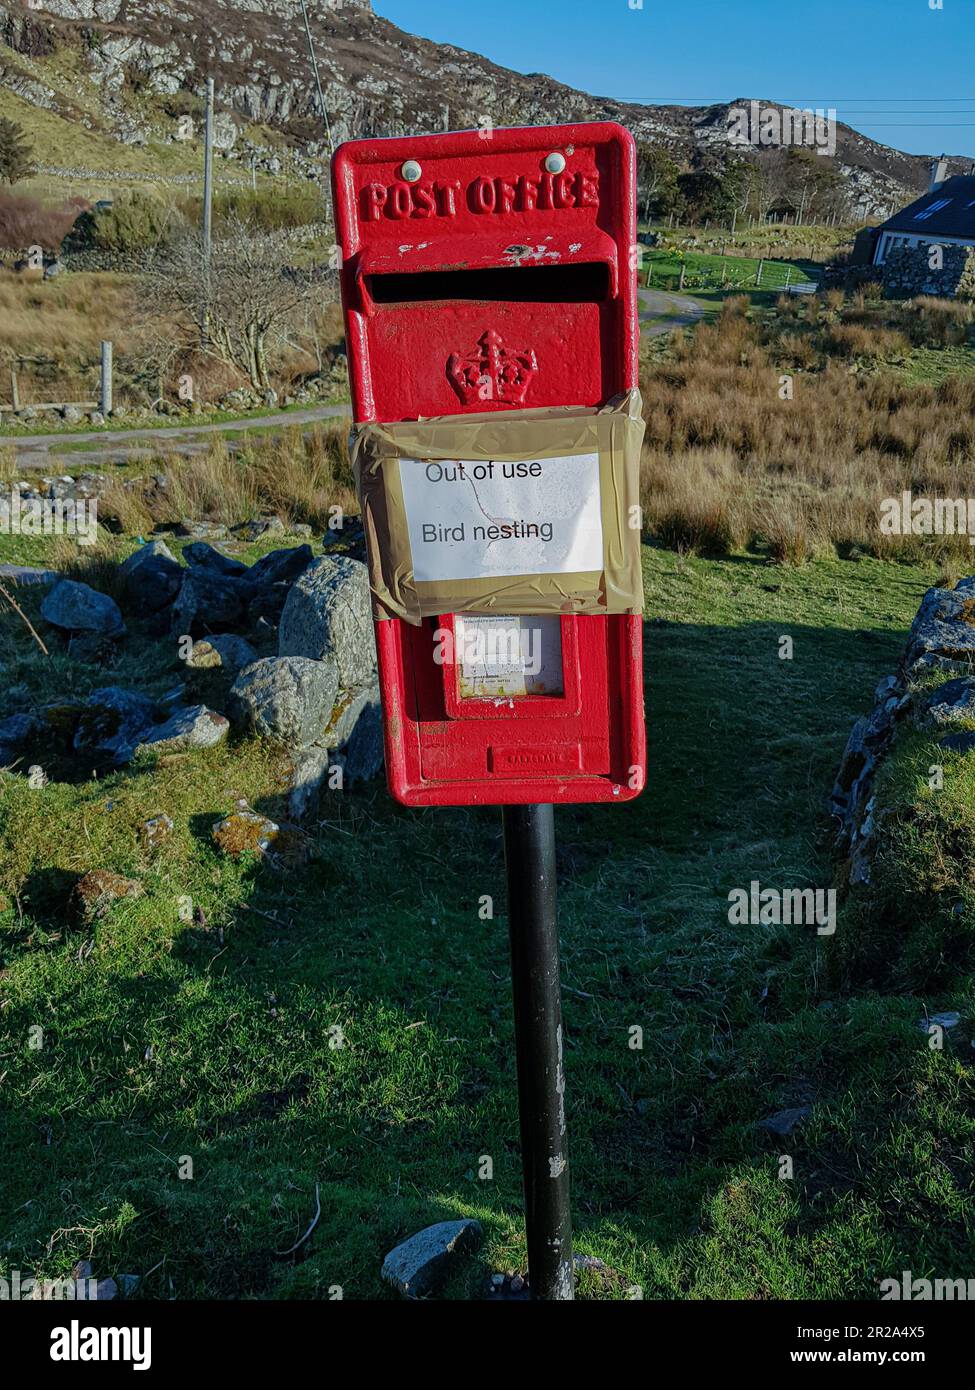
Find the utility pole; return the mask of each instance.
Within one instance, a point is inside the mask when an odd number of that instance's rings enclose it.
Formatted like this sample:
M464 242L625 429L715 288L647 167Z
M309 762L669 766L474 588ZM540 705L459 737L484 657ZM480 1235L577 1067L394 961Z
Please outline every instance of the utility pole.
M206 101L202 249L203 292L201 318L201 346L205 347L208 340L212 241L213 156L215 93L214 78L208 77L206 88Z
M316 54L310 26L306 0L300 0L303 20L310 59L314 76L325 133L329 159L334 155L334 148ZM330 219L330 206L329 181L327 176L324 181L324 201L325 221L327 226Z

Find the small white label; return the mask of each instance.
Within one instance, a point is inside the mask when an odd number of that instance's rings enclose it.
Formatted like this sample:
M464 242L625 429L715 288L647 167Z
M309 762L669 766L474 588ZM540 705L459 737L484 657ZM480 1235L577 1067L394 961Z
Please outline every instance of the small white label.
M468 615L455 615L454 623L460 698L564 694L560 617L556 616Z
M602 571L603 554L598 453L513 462L456 460L426 461L401 459L401 478L416 581L460 580L523 575Z

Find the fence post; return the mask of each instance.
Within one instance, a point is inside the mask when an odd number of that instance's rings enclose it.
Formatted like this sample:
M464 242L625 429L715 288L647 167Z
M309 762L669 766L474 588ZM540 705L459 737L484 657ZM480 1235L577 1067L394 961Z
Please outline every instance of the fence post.
M12 368L10 373L11 383L11 392L13 411L19 411L20 405L19 385L17 371Z
M790 287L791 281L791 266L787 266L787 274L785 287L787 291Z
M683 291L685 284L686 262L681 264L681 269L678 290Z
M100 398L100 412L106 419L112 413L113 407L113 343L109 341L101 341L101 375Z
M764 260L760 260L757 270L755 283L757 287L761 285L764 262Z

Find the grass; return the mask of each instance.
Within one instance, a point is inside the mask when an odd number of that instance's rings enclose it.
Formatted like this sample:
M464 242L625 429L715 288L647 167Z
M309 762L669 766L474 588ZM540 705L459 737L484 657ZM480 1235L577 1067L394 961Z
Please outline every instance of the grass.
M94 429L89 422L71 426L56 418L22 422L13 418L9 369L18 369L20 406L61 401L98 400L101 340L112 340L115 350L115 400L131 409L147 402L157 389L159 376L151 370L137 277L109 272L72 272L48 282L30 281L0 269L0 344L2 436L13 438L62 433L67 437ZM133 415L110 423L105 432L154 426L174 428L233 422L242 418L241 413L202 408L199 414L166 418L161 426L159 416ZM225 370L208 359L190 363L201 399L215 399L236 382L224 379ZM314 370L314 353L295 342L280 363L282 396L294 388L291 382ZM328 304L321 309L319 328L330 347L341 338L337 307ZM175 400L176 377L171 372L163 383L170 399ZM306 404L277 409L275 415L310 407ZM257 419L267 415L267 407L252 412Z
M666 242L691 243L695 246L733 254L768 256L775 251L784 257L795 256L813 257L816 262L832 260L841 249L851 246L860 225L840 227L811 224L798 226L782 223L774 224L738 225L733 234L730 228L693 226L670 227L666 222L648 227Z
M909 490L924 496L967 497L975 448L975 354L971 342L975 310L971 304L923 299L894 304L833 290L801 302L780 300L768 314L739 295L726 299L715 321L650 342L642 355L641 383L647 420L641 486L646 533L678 548L721 554L749 546L793 562L815 552L851 553L858 549L906 559L943 552L970 554L967 537L884 536L879 527L882 500ZM940 371L919 382L906 369L915 352L948 358Z
M752 289L780 290L789 278L791 283L807 282L813 278L808 272L813 263L787 260L771 260L687 251L681 255L675 248L651 249L646 252L641 282L645 284L647 263L651 271L651 288L675 290L679 287L681 268L685 268L685 288L692 292L696 289L716 291L721 288L722 275L726 276L729 291L738 288L746 291ZM762 284L756 283L760 264L762 268Z
M402 811L376 786L338 796L310 837L307 861L286 870L217 857L208 830L237 794L280 816L282 764L272 752L253 741L75 786L0 784L2 1083L3 1269L62 1271L90 1256L98 1273L147 1272L147 1297L321 1298L337 1283L348 1297L382 1299L381 1256L407 1233L438 1219L473 1214L485 1225L486 1245L446 1294L467 1297L490 1269L523 1267L524 1254L499 817L490 811ZM828 885L833 869L822 805L851 722L894 661L931 570L833 559L783 571L746 556L713 561L646 549L649 789L628 808L561 808L558 816L569 1118L578 1250L606 1259L622 1280L588 1294L615 1298L635 1283L651 1298L877 1298L877 1281L903 1269L966 1276L972 1231L972 1069L966 1043L935 1055L915 1025L927 1006L972 1007L970 985L955 980L922 998L873 986L861 994L826 984L822 940L795 929L730 926L726 896L733 885ZM64 893L73 876L95 864L141 878L147 890L88 931L64 919ZM812 1119L783 1142L755 1126L776 1109L811 1103ZM173 838L150 858L138 846L139 821L163 810L177 823ZM5 680L42 660L4 619ZM297 1255L280 1256L308 1226L319 1183L323 1213ZM178 916L184 894L203 912L194 925ZM476 1178L482 1154L494 1158L493 1181ZM780 635L794 637L794 660L779 660ZM494 920L478 917L481 894L494 896ZM781 1154L792 1156L794 1178L779 1179ZM628 1046L634 1024L645 1030L642 1051ZM41 1025L44 1047L28 1047L29 1029Z

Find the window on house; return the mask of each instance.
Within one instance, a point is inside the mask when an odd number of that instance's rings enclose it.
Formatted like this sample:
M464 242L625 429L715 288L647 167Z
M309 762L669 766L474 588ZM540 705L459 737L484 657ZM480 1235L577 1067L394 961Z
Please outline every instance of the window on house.
M936 212L948 206L953 198L944 198L936 201L914 215L914 220L926 220Z

